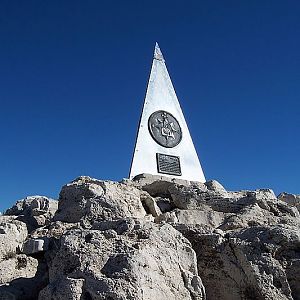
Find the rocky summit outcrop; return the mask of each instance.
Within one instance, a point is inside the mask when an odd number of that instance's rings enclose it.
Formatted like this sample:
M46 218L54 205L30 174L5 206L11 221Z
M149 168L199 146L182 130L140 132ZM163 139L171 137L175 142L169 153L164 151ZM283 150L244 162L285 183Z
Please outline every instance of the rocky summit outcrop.
M300 232L299 199L297 195L282 193L277 198L271 189L231 192L215 181L200 183L143 174L131 180L126 179L120 182L104 181L86 177L80 177L62 188L58 201L40 196L29 197L18 202L0 217L0 299L15 299L64 300L68 299L89 300L205 300L300 299Z

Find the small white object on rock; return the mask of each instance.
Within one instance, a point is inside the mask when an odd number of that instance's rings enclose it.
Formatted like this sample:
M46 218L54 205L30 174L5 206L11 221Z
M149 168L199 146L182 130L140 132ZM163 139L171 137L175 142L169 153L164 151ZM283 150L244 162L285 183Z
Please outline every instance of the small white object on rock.
M29 239L24 243L23 247L23 251L22 252L28 255L40 252L46 251L48 248L48 240L46 239Z

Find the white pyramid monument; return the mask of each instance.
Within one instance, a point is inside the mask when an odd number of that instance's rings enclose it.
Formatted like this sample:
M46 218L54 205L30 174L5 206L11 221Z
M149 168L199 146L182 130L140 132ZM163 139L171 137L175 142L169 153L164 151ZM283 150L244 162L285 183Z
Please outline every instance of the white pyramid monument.
M141 117L132 162L130 172L130 180L141 173L146 173L184 179L192 181L205 182L205 178L192 140L182 111L173 86L166 67L162 52L156 42L152 67Z

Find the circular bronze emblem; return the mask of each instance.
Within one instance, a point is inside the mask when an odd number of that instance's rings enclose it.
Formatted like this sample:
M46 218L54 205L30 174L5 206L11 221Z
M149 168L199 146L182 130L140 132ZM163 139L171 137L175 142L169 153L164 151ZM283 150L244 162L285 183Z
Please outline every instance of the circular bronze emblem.
M167 148L172 148L179 144L182 138L182 133L181 128L178 122L174 116L169 113L165 111L160 110L155 112L150 115L148 122L148 127L151 135L154 140L160 145Z

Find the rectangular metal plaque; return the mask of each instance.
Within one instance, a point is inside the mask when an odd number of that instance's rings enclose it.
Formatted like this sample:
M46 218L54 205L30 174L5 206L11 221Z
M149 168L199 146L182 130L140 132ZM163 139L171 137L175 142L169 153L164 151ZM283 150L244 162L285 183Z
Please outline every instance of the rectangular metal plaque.
M166 155L167 154L156 153L157 165L158 174L159 173L171 175L181 176L181 173L180 160L178 156Z

